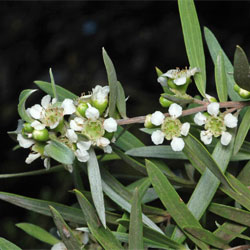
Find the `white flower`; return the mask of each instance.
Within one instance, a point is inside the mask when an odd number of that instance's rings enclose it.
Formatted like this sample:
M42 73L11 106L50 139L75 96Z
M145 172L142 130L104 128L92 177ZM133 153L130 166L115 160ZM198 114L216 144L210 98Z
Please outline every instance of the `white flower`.
M106 119L103 124L105 130L110 133L117 131L117 124L116 120L110 117L111 118Z
M159 111L156 111L152 114L151 119L151 123L156 126L158 126L162 124L164 120L165 117L163 113Z
M171 142L170 144L173 151L182 151L185 145L184 141L183 139L178 137L174 137Z
M190 123L186 122L183 124L182 125L181 129L181 133L183 136L187 136L189 132L190 128Z
M182 113L182 107L179 105L175 103L171 104L168 111L171 117L176 118L180 117Z
M29 164L33 162L33 161L37 159L42 155L39 153L30 153L27 158L26 157L25 163Z
M99 85L98 85L93 89L92 90L92 94L91 98L93 101L97 101L98 103L102 103L106 102L108 97L109 91L110 91L109 86L105 86L103 87Z
M220 107L219 103L215 102L213 102L207 105L207 110L209 114L213 116L217 116L219 113L219 107Z
M98 119L100 115L99 110L89 105L89 106L85 113L85 116L89 119L93 121L96 121Z
M32 146L35 142L35 141L31 139L27 139L25 138L20 134L18 134L17 137L17 141L18 141L20 146L24 148L28 148Z
M204 115L200 112L198 112L194 117L194 121L197 125L201 126L205 124L206 120L206 116Z
M221 139L221 144L225 146L227 146L230 142L232 138L232 135L228 132L222 132Z
M203 131L205 130L201 131L200 136L201 141L205 144L207 145L211 143L212 141L212 133L208 132L210 131Z
M67 250L67 249L63 242L60 242L56 243L56 244L52 246L51 250Z
M153 132L151 136L151 138L154 144L157 145L162 144L164 140L165 135L161 130L157 130Z
M43 124L40 122L36 120L34 120L31 124L32 127L37 130L42 130L46 127L45 124Z
M66 133L66 137L73 143L76 143L78 139L78 137L74 130L72 129L67 129Z
M76 108L73 102L73 100L69 99L66 98L62 103L61 106L64 110L63 113L65 115L69 115L73 114L76 110Z
M89 159L89 153L87 151L90 147L91 146L91 142L89 141L81 141L77 143L77 148L78 148L75 152L75 154L77 158L80 162L87 162Z
M110 153L108 154L112 153L112 147L109 145L107 145L107 146L103 148L103 151L106 153Z
M161 84L161 86L165 87L166 85L167 87L167 79L165 77L161 76L157 78L157 82Z
M74 119L70 121L70 128L74 130L75 131L81 131L83 129L84 121L83 119L79 117L75 117Z
M235 128L237 125L238 121L237 117L233 115L230 113L229 113L225 115L224 120L225 125L230 128Z
M104 148L105 147L109 145L110 144L110 140L104 137L100 137L102 138L98 138L96 143L98 147Z

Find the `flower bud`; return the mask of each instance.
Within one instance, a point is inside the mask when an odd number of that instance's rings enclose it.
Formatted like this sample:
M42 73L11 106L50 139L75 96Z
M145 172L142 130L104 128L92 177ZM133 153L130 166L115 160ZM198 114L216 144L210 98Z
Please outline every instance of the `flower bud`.
M103 101L105 102L100 102L97 100L92 100L92 106L99 110L100 115L104 114L103 113L106 109L108 104L108 100Z
M38 141L47 141L49 138L49 133L47 129L45 128L46 129L38 130L34 130L32 134L33 135L33 139L37 140Z
M86 102L82 102L78 104L80 105L77 106L77 110L82 117L85 117L85 113L88 108L88 106Z
M174 102L170 101L162 96L159 98L159 101L162 107L167 108Z
M23 131L27 133L32 133L34 129L31 125L30 123L24 123L23 126Z
M239 96L245 99L246 99L250 98L250 92L246 90L241 88L236 84L234 85L234 89L239 95Z
M146 128L153 128L154 126L151 121L152 114L148 114L145 119L144 126Z

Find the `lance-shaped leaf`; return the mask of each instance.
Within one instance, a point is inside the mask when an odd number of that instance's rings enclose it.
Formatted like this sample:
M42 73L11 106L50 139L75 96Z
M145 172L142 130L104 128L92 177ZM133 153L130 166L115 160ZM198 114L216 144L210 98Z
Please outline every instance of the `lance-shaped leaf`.
M126 114L126 99L124 90L121 83L118 80L117 82L117 108L122 118L126 118L127 117Z
M202 72L195 74L194 79L195 79L195 83L201 95L205 97L206 83L206 72L205 59L202 39L200 27L195 7L193 0L178 0L178 4L181 21L182 28L186 50L190 66L191 67L198 67Z
M217 58L217 55L221 50L224 58L225 69L227 78L227 82L228 94L231 99L231 100L238 101L243 100L234 90L234 86L235 82L233 76L233 72L234 70L232 64L224 52L213 33L206 27L205 26L204 31L205 37L208 48L211 56L215 66Z
M71 229L64 220L63 218L57 210L51 206L49 206L54 222L59 232L61 238L63 242L68 249L81 250L82 245L80 241L74 234Z
M177 103L181 105L183 105L193 103L193 99L194 100L191 96L187 95L184 96L172 95L164 93L165 94L160 95L171 101L175 103Z
M50 140L52 141L47 145L46 145L44 149L48 156L49 156L53 159L63 164L69 165L73 164L73 162L75 158L75 156L72 150L63 143L59 141L54 140Z
M90 185L91 193L94 204L97 211L97 213L104 227L106 228L106 222L105 213L104 200L102 187L102 183L99 166L94 149L91 147L89 151L89 155L90 157L87 163L88 177Z
M22 119L23 120L27 122L31 123L34 119L30 117L30 116L26 111L25 104L27 99L30 95L36 91L38 91L35 89L28 89L24 90L20 93L18 107L18 111L19 115Z
M60 86L55 84L56 94L57 92L58 101L62 101L67 98L72 99L76 99L77 97L77 95ZM51 83L44 81L38 81L38 80L33 82L42 90L46 93L50 95L51 96L53 96L53 91Z
M37 239L48 244L53 245L61 241L58 240L58 239L39 226L29 223L19 223L15 225L24 231L28 234Z
M224 57L222 53L222 51L220 51L217 56L215 64L215 78L216 88L218 96L220 102L226 102L227 100L227 80L225 68Z
M54 98L58 99L57 93L56 89L55 84L53 73L51 67L49 70L49 74L50 76L52 89Z
M237 177L238 180L243 184L247 186L249 186L250 184L250 177L249 179L250 173L250 161L247 162L247 163L240 172Z
M7 250L21 250L21 248L20 248L11 242L1 237L0 238L0 249Z
M114 237L112 233L108 228L104 228L99 221L98 217L93 207L81 192L77 190L74 190L81 208L83 212L85 218L86 218L88 226L91 232L97 240L103 247L103 248L108 250L111 249L123 249L119 241Z
M249 63L247 58L243 50L240 46L236 46L236 48L234 56L234 78L236 83L243 89L250 91L250 78Z
M245 108L247 109L246 112L245 112L238 130L235 141L234 150L233 154L236 155L239 151L243 143L250 128L250 107Z
M117 97L117 78L115 69L113 63L107 53L105 49L103 48L102 50L103 58L107 74L108 81L110 89L109 98L109 116L114 117L116 109Z

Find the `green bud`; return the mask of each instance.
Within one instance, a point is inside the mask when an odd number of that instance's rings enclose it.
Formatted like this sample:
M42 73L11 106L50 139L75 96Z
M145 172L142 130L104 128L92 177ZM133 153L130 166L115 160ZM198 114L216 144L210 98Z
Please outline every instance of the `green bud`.
M77 106L77 110L82 117L85 117L85 113L88 108L88 106L86 102L82 102Z
M162 96L160 96L159 100L159 104L160 103L162 107L167 108L173 103L173 102L169 100Z
M34 129L31 125L30 123L24 123L23 126L23 131L27 133L32 133Z
M47 129L45 128L41 130L34 130L32 134L34 139L38 141L39 141L43 142L48 140L49 138L49 133Z
M250 97L250 92L246 90L241 88L236 84L234 85L234 89L239 95L239 96L245 99L249 99Z
M148 114L145 119L144 126L146 128L153 128L154 126L151 121L152 114Z
M106 109L108 104L108 100L105 100L105 101L101 103L96 100L92 100L92 103L93 107L94 107L99 110L100 115L102 115L105 110Z
M236 83L234 86L234 89L238 94L240 90L240 88Z

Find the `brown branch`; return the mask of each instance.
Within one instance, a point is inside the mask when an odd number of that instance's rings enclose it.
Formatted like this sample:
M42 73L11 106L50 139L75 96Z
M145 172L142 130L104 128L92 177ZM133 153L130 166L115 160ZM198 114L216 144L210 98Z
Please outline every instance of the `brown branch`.
M245 250L250 249L250 245L240 245L242 246L238 246L231 248L225 249L228 250Z

